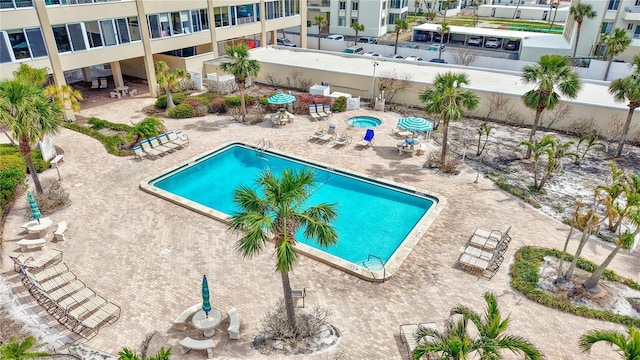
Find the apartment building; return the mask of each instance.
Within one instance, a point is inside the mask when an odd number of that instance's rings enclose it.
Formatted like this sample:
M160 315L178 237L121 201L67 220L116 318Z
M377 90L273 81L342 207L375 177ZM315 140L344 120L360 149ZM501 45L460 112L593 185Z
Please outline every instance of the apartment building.
M252 47L264 46L275 42L277 32L285 28L299 27L302 41L306 42L306 0L184 0L180 1L160 0L0 0L0 78L10 78L21 63L40 68L47 67L57 85L67 84L70 74L81 74L82 80L90 81L96 69L107 69L113 74L114 87L123 85L123 74L147 79L151 94L156 95L154 60L159 57L163 59L175 59L196 58L196 71L201 71L203 61L221 56L227 46L243 42Z
M327 19L328 24L321 29L321 34L330 34L355 35L354 30L350 27L353 23L357 22L364 25L364 31L359 32L359 35L377 37L394 31L395 27L395 23L397 19L406 19L408 14L408 4L409 0L308 0L307 10L307 14L310 24L309 33L317 34L319 29L315 26L314 17L321 16Z
M627 48L625 52L616 56L616 59L618 59L630 62L634 55L640 54L640 0L573 0L572 5L579 3L590 4L596 13L596 17L591 19L585 18L582 24L576 56L589 57L595 55L602 55L606 49L602 46L599 46L598 43L602 34L611 33L617 28L621 28L626 30L632 39L631 45ZM564 34L565 37L572 45L575 44L577 32L577 24L570 15L566 23Z

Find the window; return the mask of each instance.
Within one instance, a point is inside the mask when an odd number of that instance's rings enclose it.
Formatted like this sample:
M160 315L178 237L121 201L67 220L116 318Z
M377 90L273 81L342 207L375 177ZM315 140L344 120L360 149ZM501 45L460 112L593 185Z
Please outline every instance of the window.
M0 9L7 9L18 8L29 7L33 7L33 2L30 0L0 0Z
M640 0L636 0L635 3L634 7L635 6L640 6Z
M198 10L192 10L191 13L191 20L194 32L198 32L202 30L201 23L200 14Z
M116 22L116 27L118 38L120 44L128 43L132 40L130 40L129 31L126 18L120 18L115 20Z
M386 8L386 1L382 2L382 10L385 10Z
M254 4L249 4L251 5L247 5L233 6L232 8L237 14L237 18L238 18L237 22L239 25L249 23L255 22Z
M354 23L358 22L358 18L356 16L355 18L351 18L351 25L355 24Z
M17 60L24 59L29 59L31 56L29 48L26 37L22 29L15 30L9 30L6 32L8 36L9 43L13 51L14 58Z
M148 15L148 19L149 29L151 36L151 38L159 38L161 37L160 28L159 15L155 14L151 14L153 15Z
M87 48L84 38L84 31L82 23L76 23L74 24L67 24L68 34L71 40L72 50L77 51L86 50Z
M40 28L28 28L30 29L25 29L25 31L30 49L32 58L43 57L48 55L46 47L41 30Z
M268 1L265 3L266 19L268 20L282 17L282 9L280 5L280 1Z
M162 37L168 37L172 36L172 32L170 26L169 17L169 13L162 13L158 15L160 16L159 17L161 32Z
M634 40L635 39L639 39L640 37L640 25L636 25L635 31L633 35Z
M102 47L103 45L101 33L99 26L97 21L92 21L88 22L85 22L85 29L88 42L90 48Z
M12 62L13 60L11 56L11 53L9 49L9 42L6 35L6 32L2 31L0 31L0 63L5 63Z
M346 21L345 17L339 17L338 20L338 26L344 27L346 23Z
M202 30L208 30L210 27L209 22L208 13L207 9L201 9L199 10L200 14L200 18L201 22Z
M141 37L139 25L138 18L137 16L130 16L132 17L128 17L128 24L130 40L133 41L140 41Z
M180 16L180 12L172 12L171 14L170 12L171 25L173 32L173 34L183 34L184 32Z
M603 22L601 28L601 33L609 33L612 31L613 27L613 23L611 22Z
M354 11L358 11L359 5L359 3L357 2L353 2L352 5L352 10Z
M54 37L59 54L60 53L71 52L71 46L68 35L66 27L63 25L60 26L53 26L52 28L54 35Z
M633 30L634 24L630 23L627 25L627 30L629 31Z
M112 20L102 20L100 21L99 22L100 26L103 36L104 41L104 45L107 46L117 45L117 41L116 34Z
M339 4L339 10L346 10L346 1L340 1Z
M391 0L389 3L389 7L395 9L400 9L402 6L402 1L400 0Z
M620 4L620 0L609 0L607 8L607 10L618 10Z
M229 9L228 7L218 7L214 8L214 15L215 27L217 28L230 26Z
M400 19L399 15L394 13L390 13L389 15L388 22L389 25L395 25L396 19Z
M384 18L381 18L380 26L385 26L386 22L386 18L382 17Z

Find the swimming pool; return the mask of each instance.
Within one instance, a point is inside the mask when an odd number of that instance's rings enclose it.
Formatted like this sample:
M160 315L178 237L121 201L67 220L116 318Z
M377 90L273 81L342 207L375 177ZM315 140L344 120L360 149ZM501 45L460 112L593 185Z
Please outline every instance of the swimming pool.
M440 199L417 190L404 188L313 163L271 151L258 151L244 144L233 143L199 157L160 175L141 182L142 189L191 209L223 221L227 220L230 214L239 210L232 198L234 189L241 185L251 185L256 177L265 170L280 172L286 168L297 169L310 168L314 169L316 182L309 198L310 205L325 202L337 203L338 216L334 224L339 236L337 245L319 250L314 240L307 240L297 235L298 250L302 253L369 280L380 280L391 276L425 232L438 211L434 210Z
M347 120L348 124L354 126L354 127L365 128L369 128L378 126L383 122L379 119L371 116L354 116L356 117L352 117Z

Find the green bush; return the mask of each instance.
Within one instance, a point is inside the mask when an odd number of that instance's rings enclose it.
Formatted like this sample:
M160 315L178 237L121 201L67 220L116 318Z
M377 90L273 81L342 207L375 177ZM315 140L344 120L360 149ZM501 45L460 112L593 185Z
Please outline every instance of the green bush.
M167 107L167 97L166 95L162 95L158 97L155 103L155 105L157 108L166 109Z
M23 157L16 151L14 154L10 154L0 155L0 171L4 170L15 169L19 170L22 172L26 173L27 169L27 166L25 162Z
M40 173L50 168L50 162L43 160L41 151L38 149L34 149L36 150L32 150L30 156L37 173Z
M93 129L95 130L99 130L103 128L105 128L116 131L129 131L131 128L131 126L126 124L118 123L113 123L106 120L101 119L94 117L90 117L87 121L91 124ZM95 124L99 124L99 126L97 129Z
M207 99L203 98L193 97L189 97L182 102L181 105L190 105L194 110L194 116L198 117L201 116L205 116L207 113L209 108L205 101L207 101Z
M170 118L179 119L190 118L194 117L196 113L195 109L191 105L185 103L181 104L180 104L169 110L168 115Z
M539 269L543 265L545 256L563 257L567 261L572 261L573 257L569 254L564 254L560 251L555 249L538 248L526 246L519 249L514 256L515 260L511 266L509 272L511 279L511 284L514 289L521 292L529 299L539 304L571 313L582 317L599 319L611 322L618 323L630 326L640 327L640 319L613 313L609 311L588 308L582 305L576 306L567 300L558 298L553 295L542 290L538 287ZM584 270L593 269L597 269L597 265L583 258L579 258L576 266ZM602 276L608 280L619 281L623 278L613 272L607 270L606 274ZM640 285L629 279L624 279L623 282L632 288L638 289Z
M105 135L89 127L84 126L73 123L63 123L62 126L66 128L92 137L100 141L105 147L108 153L118 156L128 156L133 155L133 152L129 150L122 150L121 148L125 143L125 139L121 136L119 134L110 136Z
M268 100L268 98L264 97L260 97L258 100L258 102L259 104L264 106L269 105Z
M346 108L347 98L343 96L339 96L335 101L333 105L332 111L335 112L345 112L346 110Z
M241 101L240 97L236 96L228 96L224 98L224 102L225 108L236 107L240 106L241 105Z
M174 103L174 105L178 105L182 103L187 97L187 94L183 93L172 93L172 99Z
M17 146L15 146L11 144L0 144L0 155L8 155L15 154L19 153Z
M25 171L15 168L8 168L6 169L0 169L0 209L4 208L7 204L11 202L15 199L16 191L19 185L23 183L26 175Z
M96 130L100 130L106 127L108 127L107 125L108 121L104 120L98 118L92 117L88 119L88 123L91 124L93 129Z

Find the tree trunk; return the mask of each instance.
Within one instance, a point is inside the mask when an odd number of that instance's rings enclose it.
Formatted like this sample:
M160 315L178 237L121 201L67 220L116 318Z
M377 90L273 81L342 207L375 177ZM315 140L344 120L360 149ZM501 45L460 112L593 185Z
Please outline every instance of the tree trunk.
M448 128L449 120L443 119L443 139L441 157L441 164L442 166L445 162L447 152L447 148Z
M43 191L42 187L37 174L35 167L31 158L31 147L28 138L22 137L19 142L19 147L21 155L22 154L27 165L36 189L37 193L42 193Z
M242 82L238 82L238 84L241 100L241 118L243 123L245 122L246 116L246 108L244 92L244 81Z
M165 89L166 94L167 98L167 109L170 109L176 106L173 101L172 96L169 86L166 86Z
M443 34L445 33L441 34L440 44L439 51L439 57L437 58L441 59L441 58L443 43L444 38L445 34Z
M585 229L580 240L580 242L573 259L564 277L565 277L565 281L571 281L571 279L579 257L583 248L587 241L590 234L590 229ZM591 216L588 221L588 223L591 219Z
M568 244L572 235L574 228L575 227L571 226L570 231L565 241L560 260L557 269L558 276L554 282L554 284L561 284L567 281L562 271L564 262L564 257L566 253L568 246Z
M514 12L512 19L513 20L514 20L519 9L520 4L520 0L517 0L517 5Z
M572 55L572 59L575 59L576 51L577 51L577 47L579 43L579 39L581 30L582 22L580 21L581 22L577 22L577 29L576 40L573 51Z
M625 124L619 142L615 157L620 157L627 137L630 126L631 121L634 113L635 108L630 106L630 110L629 110Z
M619 250L620 250L621 246L617 245L601 265L597 269L591 276L588 280L583 283L583 287L593 293L597 293L601 291L598 286L598 282L601 277L606 269L614 258Z
M16 146L17 145L13 138L11 136L7 131L3 126L2 131L8 139L12 145Z
M537 190L538 186L538 175L539 161L539 157L538 157L534 159L534 165L533 169L534 177L534 186Z
M398 54L397 53L398 43L399 34L399 30L397 31L396 32L396 38L395 42L394 55Z
M318 24L318 50L322 49L321 48L321 26L322 25Z
M608 63L606 69L603 81L607 81L608 76L610 69L611 64L613 59L613 55L610 55Z
M297 329L295 319L295 312L290 284L289 278L287 273L289 272L281 271L281 276L283 287L285 307L287 315L287 319L289 324L290 330L293 335L297 334Z
M538 123L540 119L543 109L538 108L536 111L536 114L530 135L529 139L529 143L533 144L533 140L536 132L537 130ZM529 147L528 146L525 158L529 159L531 155L531 148ZM546 103L546 99L542 99L539 101L545 101Z
M549 27L548 32L551 32L551 30L555 21L556 18L559 5L559 4L560 3L556 4L553 18ZM551 4L553 4L553 0L551 0Z

